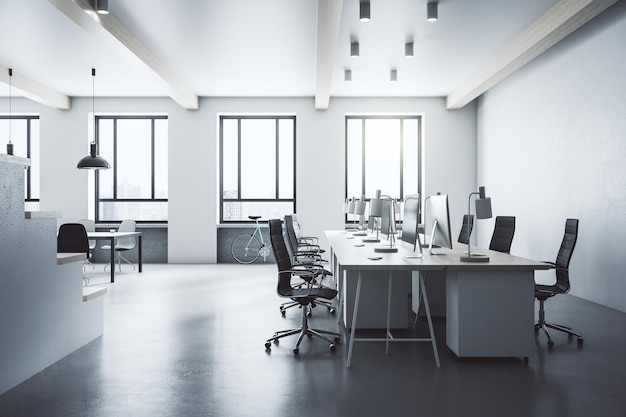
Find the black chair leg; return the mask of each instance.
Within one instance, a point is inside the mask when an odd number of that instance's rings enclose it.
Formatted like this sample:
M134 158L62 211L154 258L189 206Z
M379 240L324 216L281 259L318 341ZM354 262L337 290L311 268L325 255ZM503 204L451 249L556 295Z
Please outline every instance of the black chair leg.
M317 337L330 343L329 349L334 352L337 349L335 345L341 341L339 333L317 329L313 329L308 326L308 318L310 306L310 302L306 304L302 305L302 323L300 328L280 331L275 332L274 336L268 339L265 344L266 350L270 351L272 342L278 344L278 340L284 337L299 334L295 347L293 350L294 355L299 355L299 347L305 335L311 337ZM334 336L332 339L324 335Z
M554 344L550 335L547 328L549 328L566 333L570 336L576 336L579 344L583 343L584 339L581 335L573 331L571 327L550 323L545 321L544 300L539 300L540 304L539 314L539 318L535 325L535 332L538 332L540 329L543 330L547 337L548 341L547 345L551 348Z

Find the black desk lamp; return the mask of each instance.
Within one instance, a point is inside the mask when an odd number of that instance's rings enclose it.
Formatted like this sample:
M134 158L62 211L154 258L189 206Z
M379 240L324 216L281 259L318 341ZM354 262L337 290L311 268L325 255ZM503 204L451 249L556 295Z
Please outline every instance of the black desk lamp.
M491 202L491 198L486 197L485 186L480 186L478 192L471 192L468 198L468 217L470 217L471 199L472 195L479 195L478 199L475 200L476 212L476 219L486 219L492 217ZM472 253L471 250L470 244L471 231L468 240L468 248L466 256L461 256L460 259L463 262L489 262L489 257L484 254Z

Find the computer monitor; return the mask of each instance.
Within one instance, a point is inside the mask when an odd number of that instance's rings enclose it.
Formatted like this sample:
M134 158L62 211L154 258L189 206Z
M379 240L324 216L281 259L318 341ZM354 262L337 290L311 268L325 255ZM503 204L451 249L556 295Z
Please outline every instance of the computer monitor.
M396 221L395 223L395 201L384 199L382 202L382 211L380 231L380 235L384 238L388 240L389 244L375 248L375 252L396 252L398 247L395 247Z
M407 255L407 257L423 257L422 247L418 232L420 202L418 194L413 194L411 195L406 195L404 201L402 232L400 239L400 246L414 254L411 255Z
M435 245L452 249L452 242L449 211L448 200L448 196L444 194L442 195L435 195L430 197L430 215L432 223L432 227L430 239L429 251L432 256L434 254L432 250L434 244Z

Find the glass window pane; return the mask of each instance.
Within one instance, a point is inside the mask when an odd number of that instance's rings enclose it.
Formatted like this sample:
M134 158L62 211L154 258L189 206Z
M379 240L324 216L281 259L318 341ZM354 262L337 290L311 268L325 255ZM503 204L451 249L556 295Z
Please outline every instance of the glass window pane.
M255 119L243 119L241 123L241 199L259 199L276 198L276 124L275 120Z
M30 119L30 157L31 159L30 174L31 192L30 197L32 199L40 199L40 123L39 119Z
M347 196L351 198L354 197L360 197L363 189L362 184L362 154L363 128L362 130L363 119L348 119L347 124L347 164L348 168L347 189ZM369 197L373 197L375 194L365 194Z
M137 202L101 202L99 204L99 221L120 221L126 219L131 219L147 221L167 221L168 210L167 209L167 202L157 202L153 201Z
M416 194L419 190L418 186L419 176L418 172L419 168L418 132L418 119L405 119L403 122L403 167L404 171L403 180L403 189L404 195L411 194Z
M111 169L98 171L99 185L98 183L99 197L102 198L113 198L113 187L114 159L113 145L114 139L114 121L110 119L98 119L98 154L105 159L110 164Z
M154 149L155 159L154 175L155 187L155 193L154 198L161 199L168 199L168 193L168 124L166 119L154 119L154 125L155 129L154 133L155 139Z
M293 119L280 119L279 124L279 198L284 199L290 199L294 198L294 169L295 159L294 146L295 128Z
M117 125L117 176L116 183L118 199L129 198L152 198L152 153L151 120L131 120L119 119Z
M375 195L375 190L380 189L383 194L396 198L400 197L400 186L399 182L400 166L400 121L396 119L366 119L365 146L365 173L366 195L369 196Z
M238 120L234 119L222 119L222 180L223 198L238 198Z
M291 213L293 210L293 202L291 201L281 202L283 201L261 202L224 201L222 206L223 220L226 221L248 221L248 215L257 215L262 216L263 221L273 218L283 218L286 213Z

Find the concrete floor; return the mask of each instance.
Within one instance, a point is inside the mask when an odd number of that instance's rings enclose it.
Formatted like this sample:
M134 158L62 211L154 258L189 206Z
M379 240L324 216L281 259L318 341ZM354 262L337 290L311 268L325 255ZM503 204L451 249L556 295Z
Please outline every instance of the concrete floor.
M92 417L140 416L363 416L524 416L626 416L623 392L626 381L626 315L569 295L556 297L546 302L547 319L568 324L583 334L586 342L581 346L563 334L553 334L555 347L548 351L544 336L538 336L535 353L526 365L520 358L463 360L455 357L445 345L445 320L435 321L442 368L436 368L429 343L393 343L387 356L384 343L362 343L355 345L351 368L346 368L347 344L345 340L333 354L325 342L311 338L303 341L298 358L292 352L295 337L284 339L268 353L263 343L276 330L299 326L299 310L292 309L282 318L277 307L281 301L275 293L276 269L275 265L146 265L143 274L133 273L127 265L114 284L107 284L108 273L94 272L91 285L105 285L108 289L105 302L105 334L0 397L0 416ZM336 318L320 307L314 310L310 325L337 331ZM423 321L411 332L427 331Z

